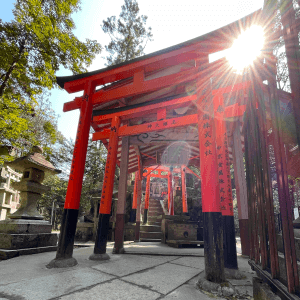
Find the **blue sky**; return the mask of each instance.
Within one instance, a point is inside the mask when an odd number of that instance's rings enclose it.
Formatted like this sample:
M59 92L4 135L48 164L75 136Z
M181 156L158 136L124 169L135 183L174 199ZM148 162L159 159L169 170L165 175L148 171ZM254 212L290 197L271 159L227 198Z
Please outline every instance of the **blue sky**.
M221 27L242 17L262 7L264 0L212 0L208 1L204 0L187 0L183 1L173 0L139 0L140 13L148 16L147 25L152 27L154 41L147 44L145 51L146 54L166 48L196 37ZM113 15L118 17L124 0L83 0L81 6L83 10L73 15L76 26L75 34L79 39L83 41L87 38L96 40L103 46L109 42L109 37L104 34L100 26L104 20ZM58 128L66 137L75 140L78 120L79 116L79 110L75 111L63 113L63 103L73 100L75 96L82 94L68 94L65 90L52 89L50 98L53 108L60 116L58 123ZM2 0L0 14L0 18L4 21L10 21L13 17L12 11L14 0ZM103 57L106 53L102 52L97 57L88 70L91 71L105 67ZM56 75L61 76L72 75L71 72L62 68Z

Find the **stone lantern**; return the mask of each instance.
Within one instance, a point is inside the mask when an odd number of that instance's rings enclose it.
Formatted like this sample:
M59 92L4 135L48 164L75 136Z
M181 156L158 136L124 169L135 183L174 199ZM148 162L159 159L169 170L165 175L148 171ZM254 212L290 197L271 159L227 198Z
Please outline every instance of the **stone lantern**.
M11 184L13 188L20 192L21 203L19 209L8 217L9 219L0 222L0 258L5 259L24 254L29 254L56 250L57 244L57 234L51 234L52 225L41 216L37 209L37 202L40 198L42 193L49 191L51 188L42 184L45 174L56 174L62 171L55 169L53 165L44 158L42 148L38 146L34 146L28 155L17 159L11 162L5 164L24 173L20 182L15 182Z

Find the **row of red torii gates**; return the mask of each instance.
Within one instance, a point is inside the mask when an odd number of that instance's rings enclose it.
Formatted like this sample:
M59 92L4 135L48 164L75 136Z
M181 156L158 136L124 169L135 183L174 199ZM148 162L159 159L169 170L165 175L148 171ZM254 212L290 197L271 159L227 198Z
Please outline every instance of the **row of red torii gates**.
M252 228L251 220L251 203L253 194L249 193L251 182L246 186L243 159L241 126L245 127L245 112L254 112L263 108L268 113L267 102L260 99L280 94L283 98L290 99L288 95L278 91L274 86L275 62L270 44L274 38L268 18L260 10L242 19L217 30L181 44L123 63L100 70L78 75L57 78L57 83L69 93L83 91L83 96L64 104L64 112L80 108L80 115L58 246L56 257L48 266L76 265L76 261L72 256L90 127L94 128L93 141L100 140L106 145L108 152L100 204L98 230L93 254L90 259L108 259L106 247L116 164L120 166L119 188L116 221L116 228L114 253L123 253L124 220L127 183L127 173L136 172L136 189L137 229L140 221L141 182L144 169L161 163L160 154L171 144L177 141L184 141L193 150L188 164L200 167L206 279L216 282L224 281L224 267L238 268L237 264L230 169L230 160L234 163L242 243L248 238L248 227ZM265 33L265 56L254 64L248 74L243 76L233 73L226 59L209 62L210 54L229 48L240 33L254 24L262 25ZM252 242L256 234L250 231L250 259L258 258ZM270 230L270 248L274 246L274 232ZM271 266L272 274L276 278L277 264ZM269 127L272 117L269 116L263 124ZM293 263L286 261L288 270L294 269ZM289 291L294 291L299 284L294 282ZM297 278L297 274L288 274L289 280ZM247 151L251 150L247 136L243 136L248 146ZM262 84L268 78L269 85Z
M145 198L144 211L144 223L147 223L147 215L149 207L150 191L150 182L151 178L155 178L166 179L168 180L168 209L169 215L174 215L174 206L173 187L172 183L173 177L173 173L181 174L182 208L182 213L188 213L188 208L186 186L186 173L192 174L197 177L201 180L201 177L186 166L182 165L178 168L173 169L173 167L169 168L170 167L163 167L158 165L152 167L146 168L143 177L147 179L146 184ZM138 180L135 180L134 190L133 197L132 209L137 209L138 198ZM139 240L139 229L136 225L136 235L135 240ZM139 176L139 172L135 172L135 178L137 179ZM157 174L152 173L156 170ZM167 173L167 175L163 175L162 173Z

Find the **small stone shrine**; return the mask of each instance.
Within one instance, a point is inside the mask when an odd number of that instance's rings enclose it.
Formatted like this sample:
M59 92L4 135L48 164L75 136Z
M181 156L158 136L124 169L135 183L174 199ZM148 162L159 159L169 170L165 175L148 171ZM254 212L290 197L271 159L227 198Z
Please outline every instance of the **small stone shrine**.
M42 148L38 146L34 146L28 155L17 159L11 162L6 163L6 165L19 171L23 172L23 176L20 182L12 182L12 187L20 192L21 203L19 209L8 217L9 219L0 222L0 259L6 259L21 255L57 250L57 234L51 233L52 225L41 216L37 209L37 202L43 193L50 190L51 188L42 184L46 173L55 174L62 172L54 168L52 164L45 159Z

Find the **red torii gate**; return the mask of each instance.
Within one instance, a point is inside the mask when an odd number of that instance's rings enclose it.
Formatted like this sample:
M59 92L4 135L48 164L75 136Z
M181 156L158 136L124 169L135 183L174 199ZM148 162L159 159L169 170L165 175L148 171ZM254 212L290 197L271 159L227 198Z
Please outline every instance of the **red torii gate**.
M142 176L147 178L146 192L145 197L145 205L144 220L147 219L147 213L149 205L150 187L150 177L163 178L168 179L168 207L170 215L174 215L173 191L171 173L180 173L182 180L182 200L183 212L188 213L187 206L186 184L185 175L187 173L192 174L197 177L201 180L201 177L186 166L182 165L179 169L175 168L171 171L169 167L161 166L155 166L146 168L146 174ZM161 172L167 172L169 175L162 175ZM153 174L152 171L157 171L159 174Z
M204 232L206 269L207 279L218 282L224 280L224 265L222 235L222 215L230 220L224 222L230 225L225 230L230 242L234 240L234 234L231 192L229 190L224 195L221 207L219 183L222 179L220 171L224 174L228 174L226 140L224 133L224 124L212 116L219 113L220 118L230 118L243 115L244 107L238 103L226 107L222 104L220 95L227 90L245 89L248 83L244 83L236 76L236 84L228 84L229 88L219 89L213 95L213 106L211 101L210 78L222 73L228 66L225 58L210 64L208 60L208 55L231 46L233 32L239 33L243 27L247 27L258 20L260 12L258 11L238 21L213 32L179 45L124 63L101 70L73 76L57 78L58 82L69 93L83 91L84 95L64 105L64 112L80 108L80 115L63 216L56 259L51 262L49 266L74 265L78 263L72 256L88 140L90 125L94 128L93 140L102 140L107 146L108 152L101 199L99 221L94 253L89 259L108 259L106 248L115 169L117 161L118 140L122 137L121 176L126 177L128 166L129 137L135 135L187 126L198 129L200 160L200 169L202 180L202 208L205 227ZM117 226L124 227L124 191L126 191L126 179L119 189L119 198L117 212ZM140 198L142 173L142 162L141 155L137 149L138 167L134 162L130 170L138 170L137 190ZM171 118L170 111L183 107L196 112ZM123 252L122 233L116 234L115 253ZM134 119L149 119L143 124L129 123ZM225 260L234 268L238 267L230 258L225 256ZM97 90L97 86L113 82L110 86ZM193 91L190 95L185 92L189 85ZM137 216L140 212L138 199L137 204ZM222 158L217 161L218 150ZM216 244L213 248L211 244L211 240ZM128 107L126 101L132 101ZM149 118L156 115L156 120Z

